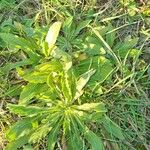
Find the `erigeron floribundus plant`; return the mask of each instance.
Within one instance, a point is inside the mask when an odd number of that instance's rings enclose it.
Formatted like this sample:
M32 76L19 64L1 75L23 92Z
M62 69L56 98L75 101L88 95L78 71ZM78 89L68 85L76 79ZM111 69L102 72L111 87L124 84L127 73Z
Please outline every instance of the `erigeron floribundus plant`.
M16 150L21 147L27 144L31 144L39 142L43 138L47 138L47 149L50 150L57 148L56 142L60 140L62 147L66 147L70 150L88 149L90 147L94 150L104 150L103 142L100 136L96 135L88 125L98 122L99 126L104 125L105 129L113 135L121 139L125 139L119 127L108 118L105 114L107 111L103 102L96 102L86 103L80 99L84 93L85 88L88 84L91 77L95 74L96 70L90 69L78 77L75 76L71 58L66 52L60 50L55 44L61 26L61 22L55 22L50 28L46 37L46 39L43 45L43 51L42 51L46 58L50 58L45 61L38 64L31 68L24 69L20 68L17 69L18 73L27 83L24 87L20 95L19 101L17 105L12 104L8 104L8 107L11 112L16 114L22 117L22 119L17 121L9 130L7 133L7 135L9 142L6 147L6 150Z

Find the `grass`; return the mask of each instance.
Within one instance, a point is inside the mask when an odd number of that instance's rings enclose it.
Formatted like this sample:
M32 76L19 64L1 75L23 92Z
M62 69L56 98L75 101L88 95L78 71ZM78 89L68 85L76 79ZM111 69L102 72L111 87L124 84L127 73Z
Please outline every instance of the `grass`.
M99 1L93 0L81 1L83 0L74 1L64 0L66 1L57 0L27 1L29 0L19 1L14 1L2 0L0 3L0 10L1 14L0 19L0 32L11 33L16 34L22 37L26 37L25 31L29 36L32 28L38 31L42 31L42 36L46 35L46 32L50 24L56 21L60 21L64 22L68 17L73 16L77 25L83 20L89 19L92 23L86 28L81 31L77 38L81 40L90 34L95 34L103 44L107 52L106 56L115 67L109 73L107 80L101 83L100 80L96 86L91 88L87 88L79 103L83 102L103 102L108 110L106 114L119 126L120 126L125 136L125 140L121 141L108 134L98 123L90 123L89 128L102 138L106 150L126 150L130 149L137 150L150 150L150 121L149 117L150 111L149 112L150 100L150 75L149 71L150 60L149 62L150 54L149 50L150 46L149 40L150 36L149 4L148 0L144 3L140 2L129 2L127 5L117 0L105 1ZM0 149L5 149L8 139L6 136L6 132L11 125L18 120L21 118L11 113L7 107L9 103L17 104L19 99L19 94L21 90L21 86L25 85L25 81L16 74L16 69L9 70L5 72L1 72L0 81L1 79L0 90ZM100 25L108 25L110 22L114 28L107 32L108 35L116 32L116 38L113 45L115 45L120 42L125 43L124 40L127 41L138 37L138 41L124 57L117 54L114 47L109 45L105 38L100 35L97 29ZM17 48L13 49L10 47L0 39L0 46L1 52L0 56L1 68L8 64L12 64L26 58L25 54L22 52L17 52ZM68 52L71 54L76 54L77 49L80 57L74 58L75 59L74 63L76 64L84 62L85 57L81 48L74 48L73 40L64 39L70 44L65 46L74 49ZM34 149L46 149L47 145L47 138L42 138L39 142L32 145ZM56 141L56 148L66 150L66 142L63 143L61 137ZM25 27L22 31L21 23ZM102 71L107 70L107 66L105 67ZM30 147L28 144L24 149ZM59 42L57 46L61 45Z

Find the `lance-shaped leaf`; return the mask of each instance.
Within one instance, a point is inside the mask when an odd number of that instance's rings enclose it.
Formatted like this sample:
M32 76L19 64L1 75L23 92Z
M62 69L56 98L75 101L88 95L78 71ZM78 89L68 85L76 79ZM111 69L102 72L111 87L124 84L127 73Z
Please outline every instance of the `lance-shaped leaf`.
M45 85L41 84L28 83L24 88L20 95L19 104L24 105L28 104L32 98L36 96L36 95L40 93L41 89L42 91L44 86Z
M82 44L83 46L84 51L90 56L93 56L106 54L106 52L103 47L102 45L96 37L92 36L88 36L87 38L86 36L85 42Z
M51 51L54 46L58 36L61 26L62 23L60 22L56 22L54 23L53 23L51 27L50 27L45 40L48 44L49 50L46 55L49 55Z
M21 49L28 55L33 62L35 62L39 61L40 57L35 51L38 49L38 46L32 42L24 38L20 37L19 37L16 35L15 35L8 33L0 33L0 39L1 37L4 41L5 42L10 46L14 48Z
M51 88L49 89L53 92L51 93L54 93L56 97L58 97L62 98L63 97L61 91L59 81L60 76L55 72L53 72L50 74L49 75L47 79L47 85Z
M19 61L15 63L6 63L6 65L0 69L1 72L3 73L7 73L11 70L21 66L29 65L33 64L33 60L32 62L31 59L24 59L26 60Z
M105 104L103 103L85 103L85 104L77 106L77 109L82 111L89 112L95 112L93 111L98 112L106 112Z
M38 126L40 127L35 130L34 131L29 138L29 142L35 143L41 139L42 138L46 136L49 132L50 130L51 132L52 126L51 128L50 124L46 123L48 124L44 124L40 126Z
M118 42L115 46L113 50L117 52L118 52L119 56L124 59L127 54L130 50L131 49L135 46L136 46L136 45L138 42L139 38L134 38L132 39L125 39L125 41L123 42Z
M110 23L108 26L109 30L110 31L106 33L106 41L110 47L114 47L113 46L116 36L116 31L113 31L114 29L112 25Z
M31 117L36 115L45 111L45 109L35 106L28 106L28 107L20 105L8 104L7 106L11 112L12 112L21 116L26 116Z
M38 125L38 123L35 117L33 118L26 118L22 120L19 121L12 126L7 132L7 138L11 141L15 141L13 140L19 139L19 138L29 134L34 127L35 129Z
M17 149L23 146L28 143L28 137L26 136L24 136L22 137L7 144L7 147L6 145L5 150L19 150Z
M23 78L25 80L31 83L42 83L46 82L48 76L48 72L41 71L37 71L32 69L28 69L24 70L20 68L17 68L17 72L19 76Z
M74 98L76 90L76 82L75 77L72 71L72 70L67 71L69 72L64 72L62 77L61 80L61 86L63 94L65 98L65 100L69 102L70 101Z
M70 117L71 121L71 130L70 130L68 135L69 135L67 143L68 149L75 150L86 150L85 146L85 142L82 136L82 132L80 132L78 125L74 117L72 117L74 116ZM77 144L74 144L75 143Z
M76 114L83 120L85 120L87 122L97 122L102 121L100 120L104 117L103 116L107 111L106 107L105 109L105 104L103 103L85 103L85 104L77 106L74 106Z
M53 61L43 63L39 65L38 64L35 68L36 71L43 72L49 72L47 73L54 71L62 71L62 64L57 60L51 60Z
M90 25L88 24L92 21L90 20L87 20L80 22L75 31L74 35L77 36L82 29L83 29L88 25Z
M57 126L53 128L50 132L48 136L48 150L54 150L55 144L57 140L58 137L57 137L59 133L60 128L60 124L57 124Z
M91 146L92 150L104 150L103 143L100 137L98 136L87 127L79 118L75 116L76 120L77 121L81 131L82 131L83 134L85 138Z
M52 56L57 59L59 59L63 66L63 68L66 72L67 71L71 68L72 64L72 59L70 55L64 51L60 50L59 48L55 47L52 52Z
M55 72L61 71L62 69L62 64L60 62L56 61L52 61L50 62L46 62L42 64L38 65L33 69L35 70L31 69L27 69L23 71L23 70L19 68L18 71L17 69L19 75L24 79L27 81L31 82L32 83L45 83L47 80L49 74L54 71Z
M76 94L74 100L75 100L80 97L83 93L82 89L85 87L88 82L90 78L95 72L96 71L92 69L86 72L87 73L82 74L77 82L77 84L76 91L77 89Z
M95 84L104 82L111 74L114 68L112 67L112 63L107 59L103 56L94 56L96 57L91 57L91 59L87 59L79 62L81 63L77 66L76 66L75 70L77 75L80 75L87 71L90 68L92 68L96 70L96 73L91 77L89 82L88 85L95 85Z
M124 140L125 139L121 129L120 127L107 116L105 114L105 118L104 116L102 121L104 126L104 127L107 131L108 132L112 135L119 139Z
M100 137L95 134L95 133L88 129L87 130L84 134L84 135L87 140L91 145L92 150L104 150L103 143Z
M65 36L68 40L70 37L71 35L71 37L74 36L75 29L75 25L73 21L73 16L68 17L70 18L66 18L65 22L63 24L63 31L65 35Z

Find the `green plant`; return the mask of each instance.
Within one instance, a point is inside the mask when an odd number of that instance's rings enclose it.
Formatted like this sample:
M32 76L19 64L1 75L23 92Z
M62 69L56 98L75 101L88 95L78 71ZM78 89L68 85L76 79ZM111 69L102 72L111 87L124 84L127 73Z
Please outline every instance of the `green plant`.
M62 100L58 95L56 104L51 104L49 97L54 98L56 94L50 90L41 90L40 85L44 88L49 89L48 81L53 75L56 83L55 87L63 88L59 78L62 81L65 76L73 77L76 83L85 72L95 71L83 89L83 94L72 104L78 106L91 103L99 103L106 106L107 110L97 122L89 117L86 122L81 116L79 120L100 138L103 143L104 149L111 150L149 150L150 129L149 114L150 81L149 36L150 38L149 29L150 22L149 13L149 0L99 0L79 0L75 1L67 0L36 0L32 1L22 0L1 0L0 4L0 82L0 149L5 149L6 144L11 143L14 147L15 145L8 137L11 136L7 131L8 136L7 138L5 134L7 129L13 127L13 123L20 121L28 122L32 117L30 112L29 117L24 114L17 115L13 108L18 106L17 112L20 108L26 112L25 108L41 108L46 110L58 104L57 102ZM50 51L45 40L49 25L56 20L63 22L60 32L54 47ZM59 129L56 142L54 149L64 149L70 146L69 142L74 141L71 145L76 146L76 137L72 135L73 128L70 134L63 134L63 124ZM49 133L35 142L31 142L17 149L32 150L47 149ZM83 134L84 132L77 129L80 133L80 137L78 141L82 140L82 144L86 146L82 149L91 149L92 145L87 140ZM119 140L119 130L107 116L108 116L123 129L125 140ZM33 77L33 82L38 78L40 83L32 83L30 73ZM27 102L27 104L18 104L19 97L23 99L23 103ZM54 68L51 66L58 66L56 71L49 70L49 67ZM45 124L38 121L38 128ZM23 93L29 86L28 94ZM6 107L10 105L12 112ZM79 30L78 34L74 34L78 28ZM16 131L21 132L18 126ZM32 112L33 117L37 115ZM51 76L48 72L53 72Z
M102 137L104 136L113 137L124 141L124 137L121 130L106 114L107 111L103 102L94 102L93 99L87 103L83 98L85 92L90 83L92 78L96 73L98 69L92 66L77 74L75 72L79 66L74 66L70 55L55 45L56 40L61 26L61 22L55 22L50 28L45 41L35 41L35 39L27 38L27 39L5 33L0 33L1 38L12 47L22 49L27 55L27 59L13 64L9 64L5 67L3 67L1 71L8 71L17 67L17 71L19 76L26 81L26 84L21 92L18 104L7 104L10 111L22 117L23 118L12 126L7 133L7 135L9 142L6 149L10 150L19 148L27 144L31 144L39 142L43 138L47 138L48 149L54 149L56 141L60 141L63 148L68 147L68 149L88 149L90 146L93 150L104 149ZM99 126L105 128L101 131L101 135L97 135L91 128L92 124L96 124ZM108 60L104 56L99 58L103 60L98 63L105 63L104 59ZM103 80L101 82L107 77L106 73ZM105 134L106 130L109 134Z

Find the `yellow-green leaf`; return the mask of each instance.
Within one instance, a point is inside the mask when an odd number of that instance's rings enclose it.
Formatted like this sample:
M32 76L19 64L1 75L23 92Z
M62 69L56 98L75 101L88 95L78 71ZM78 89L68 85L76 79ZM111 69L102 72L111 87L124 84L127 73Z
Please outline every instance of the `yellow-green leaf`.
M49 48L52 48L54 46L58 36L62 23L60 22L57 22L53 23L51 27L50 27L45 40L48 44Z
M88 82L90 78L96 71L93 69L90 70L81 75L78 81L77 80L77 85L76 89L77 91L74 99L76 99L80 97L83 93L82 90L86 85Z

